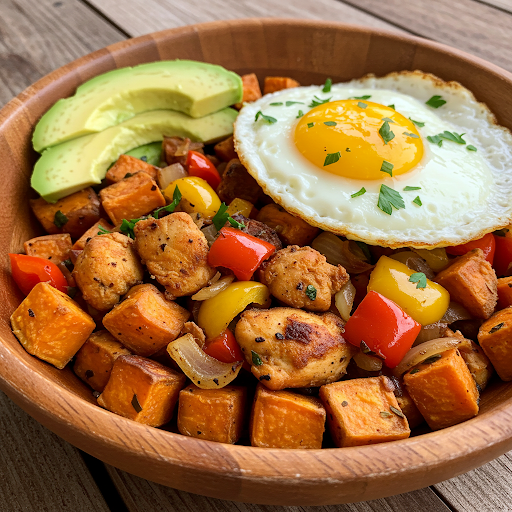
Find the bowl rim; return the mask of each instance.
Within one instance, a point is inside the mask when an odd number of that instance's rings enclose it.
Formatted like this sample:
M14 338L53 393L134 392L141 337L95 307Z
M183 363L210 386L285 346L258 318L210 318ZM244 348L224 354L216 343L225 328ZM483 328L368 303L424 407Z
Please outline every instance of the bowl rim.
M348 487L370 499L391 495L386 490L387 478L407 473L412 476L400 492L405 492L432 484L474 468L512 448L512 400L508 400L495 408L458 425L404 440L366 446L315 450L292 450L220 444L145 426L112 413L82 399L73 392L31 368L5 343L0 343L0 388L22 408L51 430L81 449L111 464L144 477L133 465L147 458L161 471L161 475L145 476L157 482L192 492L216 497L220 495L213 487L199 489L196 482L187 483L177 477L177 472L166 473L165 469L170 465L187 476L194 474L211 475L222 470L222 476L238 493L231 499L264 503L306 504L303 499L295 500L291 497L301 487L332 486L340 492L338 499L325 500L321 503L342 503ZM0 111L0 134L17 115L23 115L24 106L35 100L39 92L51 86L58 87L59 81L71 73L81 82L82 67L86 71L106 58L116 67L115 55L128 49L152 44L169 36L207 30L273 25L320 26L355 32L362 31L396 40L402 40L467 61L500 79L512 82L512 73L482 59L443 44L387 30L329 21L274 18L251 18L203 23L165 30L122 41L91 53L61 67L38 80L5 105ZM254 500L250 485L263 489L278 485L290 487L290 496L268 501L266 495ZM466 465L463 470L453 470L456 463L464 461ZM99 426L98 431L91 431L91 422ZM269 475L268 467L275 468L275 474ZM4 317L9 317L12 312L4 312ZM125 434L132 431L131 439Z

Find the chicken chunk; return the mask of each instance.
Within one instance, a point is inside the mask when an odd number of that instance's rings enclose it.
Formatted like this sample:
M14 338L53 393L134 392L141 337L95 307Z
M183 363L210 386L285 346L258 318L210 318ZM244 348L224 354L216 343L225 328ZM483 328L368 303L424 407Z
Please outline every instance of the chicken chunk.
M352 355L352 346L346 343L342 335L343 323L340 318L330 313L321 316L295 309L278 307L268 310L252 309L244 312L236 326L235 335L248 363L252 365L250 370L266 387L273 390L317 386L337 381L345 374L348 363Z
M289 306L315 311L326 311L330 308L332 295L338 292L349 279L347 272L341 265L335 266L326 262L326 258L316 250L309 247L301 247L294 245L278 251L270 259L263 263L260 272L260 279L263 284L267 285L272 295Z
M136 224L134 230L136 237L135 244L138 252L150 273L156 277L157 281L166 288L166 297L171 300L183 296L192 295L206 285L217 271L207 264L208 245L207 240L188 214L183 212L178 212L159 219L148 219L140 221Z
M111 233L105 235L95 236L87 243L76 261L73 273L76 282L88 304L100 311L108 311L119 302L121 296L127 293L131 287L141 282L143 277L143 268L133 247L133 240L120 233Z

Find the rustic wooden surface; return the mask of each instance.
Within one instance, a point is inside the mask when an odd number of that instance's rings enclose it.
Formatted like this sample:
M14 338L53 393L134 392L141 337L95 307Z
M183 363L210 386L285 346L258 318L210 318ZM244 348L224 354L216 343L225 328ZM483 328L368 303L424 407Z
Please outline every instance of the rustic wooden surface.
M0 4L0 106L48 72L84 54L125 38L163 29L204 21L258 16L310 18L343 21L411 33L449 44L484 58L512 71L512 0L477 1L463 0L425 2L418 0L380 2L376 0L293 0L288 2L236 0L19 0L2 0ZM0 439L2 446L0 457L0 510L11 511L94 511L112 510L151 511L239 510L244 511L299 511L310 507L275 507L237 504L172 490L110 467L105 470L102 464L81 455L79 451L42 427L0 393ZM512 510L512 457L507 454L481 468L429 488L383 500L333 507L314 507L320 511L441 511L445 510L472 511Z

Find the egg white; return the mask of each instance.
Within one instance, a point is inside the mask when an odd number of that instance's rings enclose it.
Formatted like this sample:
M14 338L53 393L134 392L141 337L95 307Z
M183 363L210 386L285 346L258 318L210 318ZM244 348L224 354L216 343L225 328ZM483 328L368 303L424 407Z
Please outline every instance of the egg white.
M330 92L322 93L322 86L301 87L277 92L245 106L241 111L235 124L235 146L240 159L268 195L290 212L323 229L372 244L393 247L433 248L463 243L510 224L512 217L512 135L508 130L495 124L494 117L485 105L476 101L471 92L455 82L447 83L421 72L400 72L382 78L370 77L332 86ZM334 101L357 96L371 95L370 101L387 105L394 104L396 111L407 117L425 123L424 127L417 127L424 145L424 155L416 169L394 178L384 173L382 180L356 180L335 175L317 167L303 156L294 144L294 133L299 111L308 112L314 95ZM401 193L406 209L393 210L390 216L377 207L381 183ZM465 133L466 146L444 140L442 148L427 141L427 136L446 131ZM424 103L434 95L441 95L447 103L435 110ZM258 110L277 119L276 123L270 124L261 119L254 121ZM367 192L357 198L350 197L364 186ZM416 191L403 191L405 186L422 187ZM416 196L420 197L423 206L412 203ZM286 107L286 101L303 102ZM466 150L468 145L476 146L476 152ZM270 106L281 101L283 106Z

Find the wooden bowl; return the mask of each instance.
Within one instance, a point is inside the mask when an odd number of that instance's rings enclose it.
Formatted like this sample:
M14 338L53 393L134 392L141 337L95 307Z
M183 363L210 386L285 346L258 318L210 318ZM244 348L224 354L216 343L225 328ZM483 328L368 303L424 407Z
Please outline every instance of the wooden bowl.
M335 83L370 73L381 75L393 71L418 69L461 82L493 110L501 124L512 129L512 74L478 58L433 42L372 29L318 21L255 19L203 24L165 31L122 42L91 54L53 72L19 95L0 111L0 159L3 184L0 193L3 212L0 231L1 261L0 387L14 401L37 420L70 443L111 465L150 480L179 489L218 498L258 503L292 505L321 505L367 500L405 492L430 485L475 468L512 448L512 385L496 381L483 395L480 414L474 419L444 430L390 443L352 448L315 450L280 450L227 445L199 440L144 426L111 413L97 406L89 388L78 379L69 368L60 371L26 353L11 332L9 317L23 298L11 280L7 252L22 252L22 242L40 233L40 228L30 214L27 199L30 194L29 179L36 155L31 148L31 134L37 120L57 99L71 95L79 84L96 75L117 68L155 60L181 58L201 60L222 65L239 73L256 72L260 79L267 75L291 76L304 84L320 84L329 76Z

